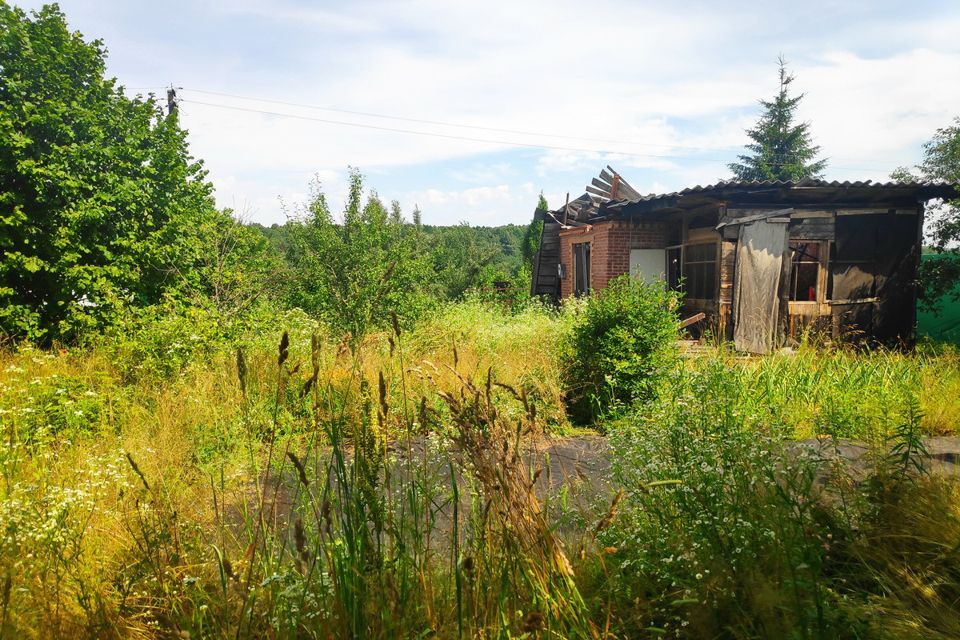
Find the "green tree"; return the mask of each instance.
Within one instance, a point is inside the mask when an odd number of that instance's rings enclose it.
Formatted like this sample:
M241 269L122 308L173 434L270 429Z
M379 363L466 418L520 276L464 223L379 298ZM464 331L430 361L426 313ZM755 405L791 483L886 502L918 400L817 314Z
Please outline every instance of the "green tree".
M526 227L515 225L506 225L498 227L478 227L464 222L453 226L422 226L424 244L432 259L434 275L431 279L431 292L438 298L450 300L455 299L471 289L492 287L495 282L512 281L522 269L522 242Z
M281 255L259 225L248 225L235 219L232 211L225 211L220 215L206 217L203 228L197 229L206 249L193 266L192 277L182 279L193 284L192 288L181 288L184 297L198 304L209 303L223 321L244 315L260 302L279 300L289 285L290 275Z
M735 178L742 181L767 180L797 181L806 178L821 178L826 166L826 159L815 160L821 148L813 145L808 123L793 124L797 107L804 94L793 97L789 96L789 87L794 78L787 72L786 63L781 56L779 60L779 72L780 88L777 96L772 101L760 100L764 112L755 127L746 131L752 142L745 147L751 153L738 156L739 161L728 165Z
M102 328L124 305L150 305L181 283L184 277L198 279L194 266L207 251L200 229L218 215L201 164L188 155L185 134L174 115L164 117L155 99L128 99L114 79L104 78L106 49L101 41L85 42L81 34L69 30L64 16L55 4L29 14L0 0L0 272L0 335L41 341L70 340L89 329Z
M430 268L429 255L422 250L417 228L404 221L397 205L390 212L374 191L364 200L363 175L351 167L349 177L349 191L342 222L335 221L319 183L313 185L311 198L301 219L290 222L290 253L288 257L294 280L291 302L318 316L335 330L351 336L354 344L371 330L389 326L393 312L403 319L410 319L418 315L430 302L424 288Z
M439 296L449 300L456 299L468 290L479 285L489 273L489 265L501 253L501 248L489 241L467 223L464 222L458 225L437 230L433 233L431 253ZM495 275L488 279L496 279Z
M528 226L525 232L522 246L523 264L529 271L532 271L533 261L536 254L539 251L540 241L543 229L543 220L538 220L534 219ZM548 204L541 191L536 209L541 212L545 212L549 210Z
M955 299L960 299L960 252L957 247L960 242L960 192L954 200L933 204L927 207L927 238L939 255L934 260L926 260L921 264L920 277L922 288L922 302L929 308L935 307L935 303L948 293ZM900 182L925 181L939 181L960 184L960 117L955 117L951 125L937 129L932 139L925 143L923 160L913 171L904 167L898 168L891 177Z

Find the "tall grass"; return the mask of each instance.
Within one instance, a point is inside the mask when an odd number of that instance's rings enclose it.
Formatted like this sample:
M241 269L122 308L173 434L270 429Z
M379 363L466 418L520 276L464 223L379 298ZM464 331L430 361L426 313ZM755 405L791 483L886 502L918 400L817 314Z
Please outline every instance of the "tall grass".
M866 482L838 472L824 480L822 461L794 456L782 436L831 435L869 438L950 432L955 428L960 369L956 352L880 353L812 352L745 361L723 351L681 364L667 382L665 393L609 427L619 474L610 490L576 507L564 487L557 496L544 490L551 472L532 451L537 440L565 431L564 364L558 346L578 311L531 307L511 316L474 300L440 310L411 331L374 334L353 348L300 318L279 349L282 327L221 345L207 343L195 352L183 349L194 327L168 323L145 351L128 342L70 351L0 352L0 637L458 638L731 637L839 637L852 628L863 637L954 637L956 629L960 511L956 485L882 461ZM156 366L171 343L183 364L170 369Z
M450 332L450 345L409 342L396 328L391 335L376 336L355 352L321 338L284 340L274 355L254 348L214 357L207 366L188 367L163 385L150 375L140 384L124 384L127 375L93 353L43 353L26 350L4 356L4 421L2 519L3 634L22 636L143 637L161 635L236 637L462 637L493 636L590 637L594 635L562 545L554 539L535 493L526 445L550 424L534 410L532 386L509 367L479 369L491 357L477 338Z
M895 407L898 427L888 453L879 450L867 470L836 463L830 441L821 448L793 446L778 436L766 403L753 401L754 388L730 373L726 364L716 359L673 381L669 393L612 429L616 472L627 493L622 521L604 534L604 542L618 549L617 562L607 585L615 597L618 628L625 634L659 633L692 638L838 638L955 638L958 616L960 528L960 488L955 479L925 475L924 451L915 439L920 416L914 403Z
M744 404L768 414L766 422L781 429L779 435L795 438L830 436L880 441L896 426L899 408L915 397L920 405L923 431L931 435L949 434L957 430L960 417L960 352L947 346L939 349L921 348L915 353L881 350L862 352L841 349L828 351L806 346L791 354L775 354L760 358L744 358L722 347L707 356L687 361L688 368L695 371L719 361L726 368L727 374L744 391L740 396Z

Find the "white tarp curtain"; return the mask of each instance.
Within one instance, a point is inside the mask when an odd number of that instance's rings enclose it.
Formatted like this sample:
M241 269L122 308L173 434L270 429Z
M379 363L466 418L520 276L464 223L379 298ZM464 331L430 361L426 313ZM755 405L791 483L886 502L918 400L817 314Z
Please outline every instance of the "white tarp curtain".
M740 225L734 282L734 344L738 350L759 354L767 354L777 346L777 329L779 318L779 290L785 254L788 246L788 221L773 221L766 219Z

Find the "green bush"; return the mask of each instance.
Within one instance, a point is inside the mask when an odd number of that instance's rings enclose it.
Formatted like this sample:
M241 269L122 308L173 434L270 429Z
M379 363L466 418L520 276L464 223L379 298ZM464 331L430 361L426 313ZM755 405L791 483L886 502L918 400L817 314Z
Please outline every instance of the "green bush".
M168 296L163 303L140 309L132 308L126 310L116 323L101 335L91 340L92 346L108 355L125 383L143 379L167 379L196 363L207 363L214 355L230 352L241 346L258 347L267 351L285 326L299 343L309 342L310 336L318 330L318 325L299 309L281 310L268 303L257 304L239 313L222 312L210 301L199 300L191 305Z
M820 574L830 523L814 500L815 465L806 455L788 455L783 442L775 435L780 429L765 422L770 418L743 397L744 387L721 363L716 362L700 371L675 375L669 390L634 417L620 421L611 431L616 475L626 490L624 518L607 535L606 543L619 548L619 597L632 598L642 593L651 593L628 626L686 629L686 637L831 637L840 622L824 613L828 597ZM725 636L724 629L738 630Z
M825 439L800 445L785 442L781 434L791 433L792 425L757 398L757 389L746 383L750 374L721 360L711 360L695 370L677 369L660 396L610 427L614 473L624 492L617 521L600 533L601 545L616 552L605 573L617 637L643 637L655 632L681 638L956 638L958 593L957 562L942 562L939 549L957 549L960 522L953 507L933 506L956 501L956 482L919 471L928 461L919 433L920 416L917 399L906 399L892 410L898 425L883 449L875 449L859 461L842 464L842 441Z
M388 328L395 314L405 327L426 312L434 302L424 289L431 276L428 254L423 250L419 228L403 219L399 204L395 200L388 208L373 190L364 198L364 179L357 169L351 169L349 175L349 191L342 217L337 219L330 209L318 182L313 185L311 198L299 218L288 223L290 244L287 259L292 268L293 284L289 302L321 320L339 334L350 335L354 347L369 333Z
M678 303L677 294L658 285L644 283L625 275L611 281L606 288L591 296L577 316L568 339L566 353L569 363L567 370L567 391L572 417L581 422L593 422L602 417L615 414L638 401L648 400L654 396L659 383L675 364L678 321L675 311Z

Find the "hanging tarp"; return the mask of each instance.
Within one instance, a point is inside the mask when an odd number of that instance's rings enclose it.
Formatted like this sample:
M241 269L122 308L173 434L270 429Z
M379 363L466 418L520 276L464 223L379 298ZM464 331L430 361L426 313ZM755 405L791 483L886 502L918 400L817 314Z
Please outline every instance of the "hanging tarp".
M758 354L768 353L777 347L777 342L780 302L779 293L785 254L788 246L788 221L782 220L761 219L740 226L734 281L734 344L738 350Z

